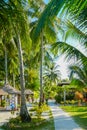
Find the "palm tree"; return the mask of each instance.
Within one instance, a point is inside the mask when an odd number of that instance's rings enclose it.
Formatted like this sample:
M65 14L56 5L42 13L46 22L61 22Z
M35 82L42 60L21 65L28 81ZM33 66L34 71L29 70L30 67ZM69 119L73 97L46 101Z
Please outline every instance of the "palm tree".
M49 52L46 52L45 59L46 59L44 65L44 72L43 77L48 79L52 85L52 83L55 83L57 84L58 79L60 79L61 75L59 69L59 65L57 65L55 61L55 56L54 58L53 54L49 54Z
M41 52L37 52L39 53L39 57L40 61L39 59L40 63L40 94L39 107L43 102L43 60L44 54L43 53L44 49L44 45L48 43L49 41L50 43L53 42L56 38L56 34L53 28L53 26L51 22L50 20L49 22L44 28L44 30L43 28L40 35L40 39L39 38L37 43L36 50L39 44L39 49L37 50ZM35 10L34 15L32 12L33 16L37 16L38 17L34 17L37 18L37 20L33 22L33 26L34 26L32 29L31 34L33 41L35 42L33 38L33 35L32 34L34 34L36 25L37 25L38 21L38 18L41 13L45 5L45 3L41 2L41 7L39 7L39 11L38 8L37 3L33 1L32 4L33 2L33 6L35 3L35 8L32 9ZM52 37L50 37L48 32L50 32L51 35L52 33ZM41 8L42 6L43 8ZM37 14L38 11L38 15ZM41 39L41 41L39 40ZM31 24L32 26L32 23Z
M47 101L49 97L54 97L56 93L56 88L59 78L60 80L61 74L59 70L59 65L56 64L54 55L51 53L50 55L50 52L46 51L45 50L44 64L43 68L44 72L43 74L44 86L44 92L45 96L44 94L46 101Z
M78 4L79 1L77 0L71 1L73 0L67 1L68 0L63 1L59 0L59 1L54 0L56 1L51 0L46 7L41 16L38 22L34 35L35 37L33 38L37 39L37 38L41 32L42 28L45 26L50 19L53 23L52 19L53 21L55 17L58 13L59 17L61 13L65 15L65 17L63 15L64 21L65 22L62 22L63 26L62 27L66 28L64 29L65 33L63 34L65 34L61 41L59 39L57 45L58 43L61 49L63 48L62 52L66 52L65 51L72 55L75 54L75 47L73 50L73 46L70 44L68 44L67 43L67 35L68 37L72 34L71 33L75 35L75 34L77 34L76 36L80 38L81 40L82 45L84 44L85 47L87 47L86 40L87 42L87 38L86 29L85 29L87 25L86 22L87 21L86 16L87 13L85 11L85 13L83 12L87 9L86 8L87 1L82 1ZM70 48L71 48L72 48L72 52L70 52ZM64 11L65 10L66 10L65 14L63 13ZM70 15L66 17L66 16L66 14ZM76 49L76 55L78 54ZM70 13L67 13L67 9L68 11ZM71 19L67 21L68 20L66 18ZM54 46L56 47L56 43ZM61 22L63 20L59 21ZM60 18L62 19L61 16ZM71 45L71 47L69 46L70 45ZM66 41L66 45L65 43ZM64 47L65 45L65 49ZM68 48L69 47L69 50ZM80 53L79 54L80 56Z
M27 26L28 28L27 17L25 12L25 8L23 4L26 2L22 0L20 2L18 1L14 1L14 2L12 0L8 1L2 1L0 4L0 8L2 11L2 13L0 13L0 19L1 19L0 21L2 25L1 27L1 31L0 33L2 34L1 36L6 40L7 40L9 41L5 41L8 42L10 41L12 37L16 37L16 42L18 46L19 59L20 67L20 78L21 94L21 107L20 114L22 121L30 121L31 119L27 110L26 104L24 91L25 89L24 72L23 63L22 50L21 45L21 41L23 42L28 40L28 39L26 40L27 37L25 36L28 36L27 32L28 34ZM9 34L5 36L7 36L7 37L7 39L6 38L6 37L4 37L5 34ZM5 33L6 31L10 33ZM8 16L9 14L9 18ZM8 27L9 25L9 29Z
M71 1L63 0L65 1L61 0L63 1L59 0L60 1L56 0L51 0L48 4L45 9L41 15L41 17L39 19L38 23L34 32L34 36L35 42L38 38L38 37L40 34L42 30L49 21L54 22L52 21L56 18L54 17L57 16L58 12L60 15L62 11L63 12L66 8L66 13L68 9L69 15L70 17L73 13L74 15L72 16L76 16L72 18L77 20L77 18L79 19L78 15L79 17L80 15L78 14L81 14L81 12L83 16L82 10L84 10L85 6L86 8L87 1L83 1L85 2L81 1L78 5L78 2L80 1L76 0L77 1L73 0L75 1L69 0ZM58 50L61 48L61 49L63 53L66 52L68 53L66 54L70 54L69 59L71 55L72 57L74 53L76 55L78 55L76 56L81 58L81 56L79 56L83 54L80 54L80 52L76 49L74 48L73 50L73 46L71 46L68 44L66 44L63 42L66 38L64 38L65 36L64 34L63 40L63 41L59 42L61 41L57 40L60 41L56 44L54 44L55 48L57 46L59 47ZM74 31L81 36L81 31L79 30L77 31L75 27ZM67 31L67 34L65 29L65 31L66 35L69 34L70 31ZM66 21L65 23L63 22L62 21L63 25L65 24L66 26ZM68 22L68 26L69 24L71 22ZM68 45L69 46L69 50L68 47ZM61 42L62 44L60 44Z
M85 15L86 17L86 12L84 15L83 11L84 12L83 10L87 8L86 7L87 1L82 1L78 4L79 1L77 0L73 0L75 1L71 0L67 1L69 0L61 0L63 1L59 0L51 0L46 7L41 15L40 20L39 18L38 24L35 31L35 38L36 40L39 35L42 29L45 25L45 24L51 20L52 21L54 20L55 16L57 16L59 12L59 14L64 13L64 11L65 9L67 13L67 9L70 15L69 16L72 14L74 14L75 17L73 17L77 19L79 17L76 17L80 15L78 14L82 14L79 16L83 16Z

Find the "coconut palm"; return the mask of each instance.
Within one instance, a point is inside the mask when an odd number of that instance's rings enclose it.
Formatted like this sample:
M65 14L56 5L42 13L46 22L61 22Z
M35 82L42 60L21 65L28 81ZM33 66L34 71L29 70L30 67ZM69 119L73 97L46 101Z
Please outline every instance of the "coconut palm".
M46 53L45 58L46 59L44 65L44 72L43 77L49 81L51 86L52 82L53 83L57 84L58 79L60 79L61 75L59 69L59 65L57 65L55 61L55 57L51 54L48 53L50 52L44 52Z
M37 38L40 33L42 29L45 25L45 23L49 22L50 20L53 21L56 15L57 16L59 12L60 15L62 11L63 14L65 9L67 13L67 9L69 13L70 14L74 14L75 18L74 16L75 19L80 13L83 17L84 14L83 11L86 7L87 1L82 1L78 4L79 1L77 0L73 0L75 1L71 0L67 1L69 0L61 0L63 1L59 0L51 0L46 7L41 16L38 22L38 24L35 31L35 39L37 39ZM86 17L86 12L85 15Z
M40 96L39 107L43 102L43 61L44 53L43 55L44 51L43 53L44 49L44 45L47 44L48 44L48 42L52 43L56 38L56 34L53 28L53 26L54 26L51 22L50 20L49 23L46 25L45 26L42 30L41 33L40 38L38 38L38 41L36 45L37 45L36 48L38 51L39 57L38 57L40 64ZM33 4L35 4L35 8L32 10L36 10L37 8L37 11L35 11L33 16L37 16L38 17L34 17L37 18L37 20L33 22L33 27L31 32L32 39L33 37L32 33L33 35L35 33L35 29L37 25L38 21L38 18L41 13L43 10L44 6L45 8L45 3L41 2L42 3L40 8L39 6L39 10L38 10L38 6L36 2L33 1ZM49 36L49 34L52 34L52 37ZM34 44L35 42L33 38ZM42 6L43 8L41 8ZM38 15L37 14L38 11ZM40 40L41 38L41 42ZM35 45L34 46L35 48ZM40 49L37 49L38 48ZM37 51L36 52L37 54Z
M0 31L2 39L6 39L4 40L8 43L11 39L12 37L16 37L16 40L15 40L17 44L18 48L19 57L20 69L20 78L21 94L21 105L20 114L22 121L30 121L31 119L27 110L25 99L25 93L24 95L25 86L24 75L23 60L21 44L21 40L23 44L24 40L25 42L28 35L27 32L28 34L27 26L28 28L27 17L24 5L26 2L22 0L20 1L14 1L14 2L10 0L11 1L4 1L0 2L0 9L2 13L0 13L0 24L2 25L1 28L1 33ZM6 36L6 37L4 36L5 34ZM7 40L6 38L7 36ZM28 38L27 40L29 40ZM6 33L7 32L9 33ZM7 34L9 35L6 35Z
M66 1L60 1L60 0L58 1L54 0L56 1L51 0L46 7L42 14L40 18L34 34L35 36L35 40L37 36L38 37L41 32L41 30L45 25L45 23L49 22L50 19L53 23L53 21L56 15L60 16L60 14L61 14L65 15L65 18L63 15L64 20L63 18L64 22L62 24L65 29L63 30L65 31L64 36L61 41L59 40L58 44L66 42L67 44L66 38L67 40L67 35L68 37L72 34L70 33L74 34L78 34L76 36L80 38L81 39L80 41L81 43L79 44L84 44L87 48L86 40L87 42L87 37L86 30L87 32L86 28L87 24L86 25L87 17L86 18L87 13L85 13L87 12L83 13L86 9L86 7L87 1L82 1L78 4L79 1L78 0L74 1L70 0L71 1L64 0ZM65 45L66 44L62 44L58 46L60 46L63 47L63 50L69 52L69 51L68 47L70 44ZM71 44L72 50L74 53L75 53L75 49L74 47L74 52L73 49L73 47ZM66 17L66 15L67 14L70 15ZM65 14L64 13L65 9L66 10ZM65 46L68 46L66 47L65 48L64 50L64 47ZM67 18L69 19L67 22ZM71 51L70 53L73 55ZM60 23L62 21L61 19ZM61 16L60 18L62 19ZM46 14L47 12L47 16ZM68 50L66 50L67 48Z
M50 97L54 97L56 93L56 88L59 78L60 80L61 74L59 70L59 65L56 64L54 55L49 53L48 51L45 51L44 63L43 70L44 70L43 75L44 83L43 81L44 85L44 95L46 100Z

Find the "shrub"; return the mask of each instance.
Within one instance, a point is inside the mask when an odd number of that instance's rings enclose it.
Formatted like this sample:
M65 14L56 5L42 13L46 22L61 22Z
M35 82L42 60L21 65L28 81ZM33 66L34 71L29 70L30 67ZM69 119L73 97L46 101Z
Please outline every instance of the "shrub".
M1 102L1 106L4 107L5 107L6 103L7 102L3 99Z
M56 94L55 99L57 103L61 103L62 99L63 98L59 95L57 95Z
M63 105L64 105L64 101L59 102Z
M70 94L66 95L66 100L73 100L74 98L74 94Z
M21 122L21 117L19 116L15 118L11 118L9 121L9 123L21 123L22 121Z
M40 118L42 113L49 110L49 107L45 104L41 105L39 108L37 105L36 109L36 113L39 118Z

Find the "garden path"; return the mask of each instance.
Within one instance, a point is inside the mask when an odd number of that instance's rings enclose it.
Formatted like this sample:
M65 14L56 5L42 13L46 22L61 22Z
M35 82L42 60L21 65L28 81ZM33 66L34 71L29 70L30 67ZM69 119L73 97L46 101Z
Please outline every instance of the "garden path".
M80 128L78 124L76 124L74 120L70 117L70 115L62 110L58 105L59 104L55 104L55 101L51 100L49 100L48 103L51 109L53 115L55 127L55 130L82 130L82 128Z
M10 111L0 111L0 126L1 126L5 123L9 121L9 118L13 118L17 116L16 112L13 114L12 115Z

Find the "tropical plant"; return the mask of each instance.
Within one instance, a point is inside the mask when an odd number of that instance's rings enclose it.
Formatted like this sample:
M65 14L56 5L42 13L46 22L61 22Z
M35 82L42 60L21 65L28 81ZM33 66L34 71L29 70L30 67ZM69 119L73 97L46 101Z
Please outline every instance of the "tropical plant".
M78 56L78 58L81 52L80 53L78 52L77 54L77 48L75 51L75 48L73 49L74 45L73 47L71 44L67 44L68 39L66 39L73 36L74 35L78 40L78 36L80 40L80 44L85 45L83 46L87 47L86 40L87 40L86 29L87 23L86 25L87 17L87 10L84 14L84 12L86 9L86 7L87 1L81 1L80 4L78 0L74 1L72 0L66 1L68 0L63 1L59 0L60 1L54 0L56 1L52 0L51 0L46 7L41 16L39 20L35 31L34 34L35 37L33 38L37 39L37 38L41 32L42 29L48 21L49 24L49 20L54 23L54 21L52 20L54 20L56 16L61 18L59 19L61 19L59 23L61 23L61 25L60 26L64 28L64 34L61 41L59 39L58 42L59 46L57 47L61 46L62 52L68 52L67 55L71 54L70 56L74 54ZM73 51L70 51L70 47L72 50ZM63 21L62 23L60 22ZM61 42L62 44L59 43ZM66 41L66 45L65 43ZM71 43L73 44L75 43ZM69 46L69 50L68 48ZM84 55L83 56L84 58ZM81 57L80 58L81 60Z
M39 54L38 60L39 58L40 66L40 97L39 106L44 102L43 99L43 60L44 54L43 53L45 44L49 44L49 41L51 43L56 40L56 34L54 29L53 28L54 25L50 22L52 21L49 21L49 23L45 25L45 26L42 30L40 36L36 42L37 44L36 49L38 50L35 52ZM33 27L31 33L32 40L34 41L35 44L35 42L32 34L36 33L35 32L35 29L38 23L38 18L43 10L45 6L45 3L43 2L39 2L41 3L41 7L38 6L36 2L32 1L33 5L35 5L35 8L33 8L33 13L32 11L33 17L35 17L36 20L33 22ZM49 34L53 34L52 35L50 38ZM37 9L37 12L34 11ZM38 11L38 16L37 14ZM39 11L38 9L39 7Z
M20 69L20 78L21 94L21 104L20 115L22 119L22 121L30 121L31 119L27 110L25 99L25 93L24 95L25 86L24 75L23 58L22 53L21 42L23 43L25 40L27 44L27 41L29 41L29 38L26 36L30 36L28 34L28 18L26 14L26 11L24 6L27 5L25 6L29 5L25 3L28 1L22 1L24 0L18 1L14 1L14 2L11 0L9 1L4 1L0 2L0 9L2 13L0 13L1 16L0 19L1 24L0 22L1 26L2 24L0 31L1 29L0 34L1 32L1 38L5 40L3 40L4 42L2 43L8 43L11 39L15 37L16 40L15 41L17 44L19 57Z
M78 86L82 88L86 88L87 86L87 68L84 64L80 65L79 64L79 63L75 65L72 65L68 68L70 68L70 73L71 71L70 75L72 83L71 81L71 83Z
M59 78L60 80L61 74L59 70L59 65L56 64L54 55L53 54L49 54L51 53L46 50L45 52L44 63L43 70L44 70L43 74L44 88L45 99L51 98L55 98L54 97L56 94L56 88Z
M57 65L55 61L55 57L52 55L51 57L51 53L50 55L47 51L45 57L46 61L45 59L44 72L43 77L47 79L48 79L48 82L49 80L51 84L54 83L55 83L57 84L58 78L59 80L61 75L59 69L59 65Z
M74 16L75 19L77 17L78 19L77 15L78 17L80 13L81 14L80 17L82 15L83 16L87 14L85 13L84 15L83 10L87 8L86 7L87 1L82 1L78 4L79 1L77 0L68 0L70 1L66 0L61 0L63 1L59 0L51 0L46 7L42 14L40 18L37 26L35 32L35 39L37 39L37 37L41 32L42 28L46 25L44 24L50 21L49 20L53 21L56 15L57 17L58 13L61 14L62 13L63 15L65 9L67 13L67 11L68 11L70 15L69 16L72 14L74 14L75 18Z

